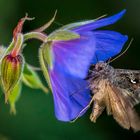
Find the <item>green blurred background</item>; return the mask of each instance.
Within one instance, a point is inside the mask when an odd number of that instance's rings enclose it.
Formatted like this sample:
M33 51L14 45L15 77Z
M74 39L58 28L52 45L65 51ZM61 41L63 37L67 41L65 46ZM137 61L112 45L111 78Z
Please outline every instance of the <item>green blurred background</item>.
M123 19L114 25L107 28L121 32L124 34L128 34L130 38L133 37L134 41L128 51L123 56L111 64L115 67L124 68L140 69L140 61L139 63L140 55L139 56L140 48L140 20L139 16L140 10L140 0L72 0L15 0L0 0L0 44L5 45L5 46L9 44L12 38L12 30L16 25L18 20L25 15L26 11L31 17L36 17L35 21L26 22L24 28L24 32L28 31L37 27L43 24L50 19L53 15L55 10L57 9L58 13L54 24L47 30L47 34L48 33L61 26L58 23L64 24L85 19L89 19L96 18L104 14L112 15L116 13L125 8L127 9L127 12ZM45 95L42 91L38 90L34 90L23 86L22 94L17 104L17 116L11 116L9 112L9 105L4 105L4 97L0 98L0 140L68 140L73 140L77 139L84 140L122 140L126 139L135 140L140 140L140 133L134 133L130 131L125 130L118 125L112 117L108 117L104 111L103 115L98 119L96 124L91 123L89 119L90 110L81 118L74 123L66 123L57 121L54 115L53 102L51 94ZM30 44L30 41L23 52L26 60L29 63L36 66L39 66L38 55L38 47L41 42L33 40ZM137 109L140 113L140 106L136 106Z

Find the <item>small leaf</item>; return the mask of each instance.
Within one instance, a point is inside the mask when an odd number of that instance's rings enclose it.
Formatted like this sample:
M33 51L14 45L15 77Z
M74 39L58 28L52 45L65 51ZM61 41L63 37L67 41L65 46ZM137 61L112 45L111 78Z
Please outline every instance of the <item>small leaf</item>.
M40 78L37 73L37 72L34 71L36 70L32 70L34 69L30 66L26 64L25 64L23 73L22 78L22 79L25 84L31 88L37 89L41 89L46 93L48 93L48 89L45 87L40 79Z
M19 98L21 94L22 85L20 81L17 85L16 83L16 85L10 93L8 100L10 105L10 113L14 114L15 116L16 112L16 109L15 105Z

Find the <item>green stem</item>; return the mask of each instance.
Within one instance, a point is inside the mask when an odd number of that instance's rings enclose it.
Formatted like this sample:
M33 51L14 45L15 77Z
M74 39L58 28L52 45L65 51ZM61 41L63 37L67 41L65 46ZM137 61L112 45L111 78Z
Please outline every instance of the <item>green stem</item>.
M25 41L29 39L37 39L41 41L45 42L45 40L47 37L48 36L43 33L39 32L30 32L25 34L24 35L24 41Z
M20 38L20 42L17 37L18 42L17 40L18 43L17 44L16 42L17 46L22 44L23 46L23 42L24 42L30 39L37 39L43 42L45 42L45 41L47 37L48 36L43 33L37 32L31 32L24 34L22 38L20 33L20 35L19 40ZM3 54L0 60L1 63L1 61L5 55L14 50L16 49L14 49L15 47L15 40L13 39L9 46ZM18 47L21 49L22 46ZM21 40L22 39L24 40Z
M14 47L11 52L11 55L14 57L18 55L20 51L23 44L23 35L20 33L19 33L16 40Z

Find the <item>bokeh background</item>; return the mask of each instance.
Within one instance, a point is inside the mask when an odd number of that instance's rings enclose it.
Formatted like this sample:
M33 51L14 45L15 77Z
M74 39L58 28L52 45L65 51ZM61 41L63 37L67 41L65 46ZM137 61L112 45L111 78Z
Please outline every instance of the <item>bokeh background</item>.
M34 21L26 21L24 28L24 32L26 32L40 26L50 19L53 15L56 8L58 12L55 22L47 31L48 33L61 26L61 25L69 23L86 19L93 19L105 14L111 15L116 13L120 11L125 8L127 9L127 12L123 19L115 24L106 28L121 32L129 35L130 39L133 37L134 39L133 43L127 52L122 56L111 64L115 67L122 68L140 69L140 28L140 20L139 16L140 10L140 0L72 0L0 0L0 44L7 46L10 42L12 38L12 31L15 26L20 18L24 16L26 12L32 17L37 17ZM38 90L34 90L23 86L22 94L17 104L17 116L11 116L9 112L9 105L4 105L4 97L0 98L0 140L68 140L73 140L77 139L84 140L125 140L140 140L140 132L134 134L131 130L129 131L125 130L118 125L112 117L108 117L105 112L101 116L98 120L96 124L91 123L89 119L90 109L83 117L79 119L74 123L67 123L61 122L56 120L54 113L53 105L53 101L51 93L49 95L45 95L42 91ZM35 40L28 42L26 47L23 52L26 60L29 63L36 66L39 66L38 55L38 49L41 42ZM140 112L140 105L135 108ZM44 82L45 82L42 75L41 76Z

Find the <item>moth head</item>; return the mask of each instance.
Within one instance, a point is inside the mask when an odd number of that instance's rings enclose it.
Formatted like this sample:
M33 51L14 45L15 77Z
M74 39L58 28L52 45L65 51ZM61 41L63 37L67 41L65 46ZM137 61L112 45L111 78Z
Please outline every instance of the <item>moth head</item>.
M108 64L102 61L98 62L95 66L95 70L100 71L106 69L106 68Z

